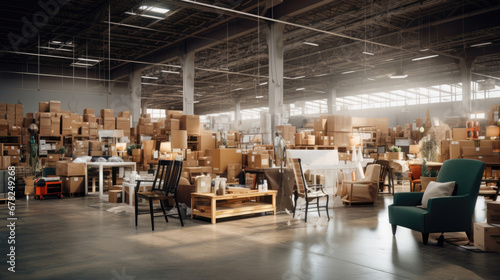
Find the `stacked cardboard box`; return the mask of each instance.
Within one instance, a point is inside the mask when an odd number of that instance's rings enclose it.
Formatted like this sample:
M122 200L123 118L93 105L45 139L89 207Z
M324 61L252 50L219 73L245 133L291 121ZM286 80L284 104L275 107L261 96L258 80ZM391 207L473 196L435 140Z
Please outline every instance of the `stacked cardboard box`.
M106 130L114 130L116 125L116 121L115 121L113 109L101 109L101 117L103 120L103 129Z
M131 117L131 112L129 111L121 111L123 112L119 112L117 117L116 120L116 129L123 130L124 136L130 137L130 131L131 121L130 123Z
M186 130L188 135L199 135L200 133L200 119L198 115L182 115L180 119L180 130Z
M327 116L327 133L329 144L334 146L341 147L345 147L350 145L350 140L352 133L352 118L349 116L331 115L333 116ZM332 139L333 136L333 142L331 141Z
M248 152L247 159L247 166L251 168L260 169L269 167L269 159L270 161L269 153L265 150L252 150Z
M88 140L85 140L81 141L75 141L73 144L73 149L72 153L73 157L88 156L89 154L89 142Z
M60 161L56 163L56 175L60 176L63 184L63 193L69 194L80 193L85 192L85 163L73 163Z
M180 130L180 120L178 119L167 119L163 122L165 122L165 126L164 126L165 131Z
M294 142L294 138L296 131L296 127L294 126L288 125L285 125L281 126L276 126L276 131L281 132L281 134L283 138L287 144L291 144Z
M227 169L228 163L237 163L242 164L242 153L241 149L215 149L213 152L213 159L212 163L213 173L225 173Z

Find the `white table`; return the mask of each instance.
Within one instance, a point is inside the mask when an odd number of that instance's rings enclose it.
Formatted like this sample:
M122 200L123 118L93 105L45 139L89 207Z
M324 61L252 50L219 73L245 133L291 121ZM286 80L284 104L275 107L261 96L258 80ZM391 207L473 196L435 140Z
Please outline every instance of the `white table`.
M122 200L123 203L126 203L125 198L125 188L128 188L129 192L129 204L130 206L134 206L134 198L135 188L137 185L137 183L124 182L123 184L122 195L123 199ZM143 191L145 191L147 187L151 187L153 184L153 182L144 182L139 185L143 188Z
M131 167L133 171L136 171L136 163L134 162L88 162L87 164L86 162L85 175L85 193L87 196L88 192L88 168L99 168L99 198L102 199L103 197L103 169L105 168L122 167Z

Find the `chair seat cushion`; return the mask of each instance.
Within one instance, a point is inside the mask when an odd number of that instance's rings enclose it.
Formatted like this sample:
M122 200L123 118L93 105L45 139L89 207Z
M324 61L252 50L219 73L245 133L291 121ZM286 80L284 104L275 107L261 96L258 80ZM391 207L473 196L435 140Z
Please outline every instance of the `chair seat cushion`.
M308 198L314 198L327 196L327 194L326 194L321 191L310 191L312 192L308 192L307 195ZM304 197L305 197L305 195L301 196Z
M440 197L451 196L454 190L455 186L455 181L447 182L439 182L431 181L427 187L423 195L422 200L422 208L425 209L427 208L428 200L432 198Z
M412 183L415 183L413 184L417 183L421 183L421 179L415 179L417 180L412 180Z
M422 232L424 229L424 224L426 213L427 215L427 210L419 207L413 206L401 206L389 205L389 213L390 223L394 225L398 225Z

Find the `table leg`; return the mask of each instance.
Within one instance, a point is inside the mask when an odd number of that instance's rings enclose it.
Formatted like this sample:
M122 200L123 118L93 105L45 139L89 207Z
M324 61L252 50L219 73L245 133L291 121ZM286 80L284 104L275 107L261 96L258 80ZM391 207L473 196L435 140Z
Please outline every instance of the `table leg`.
M86 164L85 165L85 194L87 197L88 193L88 168Z
M216 223L216 202L215 198L212 198L211 201L211 223L214 224Z
M272 196L272 201L273 211L273 215L276 215L276 193L273 193Z
M100 165L99 168L99 198L102 199L103 199L103 165Z
M194 202L194 198L192 194L191 196L191 221L193 218L193 211L195 208Z
M135 186L131 185L130 185L129 190L129 204L130 206L134 206L134 200Z

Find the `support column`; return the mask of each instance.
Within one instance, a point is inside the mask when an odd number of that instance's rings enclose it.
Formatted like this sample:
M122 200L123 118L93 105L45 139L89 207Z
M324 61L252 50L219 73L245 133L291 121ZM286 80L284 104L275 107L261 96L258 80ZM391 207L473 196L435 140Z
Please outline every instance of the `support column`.
M283 64L284 50L283 42L284 40L283 33L285 25L277 23L271 23L266 30L267 36L267 41L269 53L269 83L268 81L269 89L269 111L271 118L271 127L273 131L276 126L282 125L281 116L282 118L283 104L283 84L284 62Z
M131 119L134 126L138 123L140 115L141 104L142 88L141 82L142 70L133 70L129 75L129 89L131 96L131 101L129 106L131 107Z
M337 98L336 89L334 86L331 86L327 91L327 102L328 114L330 115L334 115L337 110L336 105L336 96Z
M460 60L461 77L462 83L462 106L463 114L467 119L471 111L471 79L472 65L475 59L476 58L465 58Z
M195 52L188 52L183 54L180 58L183 72L183 113L186 115L194 115L194 88L195 66Z
M235 125L234 129L237 131L240 131L241 129L241 97L236 97L235 100Z

